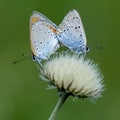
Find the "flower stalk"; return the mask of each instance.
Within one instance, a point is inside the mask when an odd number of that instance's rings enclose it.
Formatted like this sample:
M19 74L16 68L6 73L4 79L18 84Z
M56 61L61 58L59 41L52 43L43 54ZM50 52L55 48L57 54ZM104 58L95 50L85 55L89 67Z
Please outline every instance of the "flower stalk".
M64 103L67 99L69 95L69 94L63 91L61 92L60 93L57 104L56 105L53 111L48 120L55 120L57 115L57 114Z

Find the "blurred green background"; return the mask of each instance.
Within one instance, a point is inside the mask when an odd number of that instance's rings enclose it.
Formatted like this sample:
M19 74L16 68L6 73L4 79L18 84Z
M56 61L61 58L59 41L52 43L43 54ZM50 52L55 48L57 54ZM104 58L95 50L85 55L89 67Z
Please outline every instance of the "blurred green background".
M83 22L87 37L88 42L88 46L92 47L91 51L87 54L89 58L93 59L98 64L104 75L104 82L107 89L104 93L102 98L100 98L94 105L90 101L84 100L75 100L74 102L72 97L69 98L57 116L57 120L116 120L120 120L120 94L119 96L120 88L120 52L120 2L117 0L76 0L72 1L68 0L18 0L0 0L0 120L47 120L55 105L58 97L56 90L47 90L45 82L40 80L38 75L38 71L35 63L30 58L23 61L17 64L12 64L13 61L23 58L22 54L28 55L31 54L29 39L29 19L32 11L38 11L44 14L55 23L58 25L60 23L67 12L72 9L77 9L81 16ZM103 50L99 49L95 47L101 44L103 45Z

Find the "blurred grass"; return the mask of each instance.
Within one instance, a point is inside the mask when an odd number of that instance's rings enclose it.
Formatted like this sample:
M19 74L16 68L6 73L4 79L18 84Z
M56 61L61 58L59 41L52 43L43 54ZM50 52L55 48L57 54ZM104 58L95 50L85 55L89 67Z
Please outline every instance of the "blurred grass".
M91 104L89 101L77 100L74 103L70 97L63 107L58 115L57 120L77 120L81 119L88 120L90 119L95 120L120 120L120 113L119 115L120 107L120 98L119 94L120 88L119 86L120 82L119 68L120 54L119 55L120 47L119 32L120 22L120 13L119 15L120 7L119 8L120 2L116 0L102 0L98 1L94 0L80 0L68 1L66 0L62 1L53 0L49 1L27 0L26 1L22 0L17 1L15 0L7 1L9 0L0 0L0 57L0 120L40 120L47 120L57 100L56 90L46 90L46 85L43 81L39 80L37 67L34 62L30 58L24 61L14 65L13 66L12 62L23 57L20 55L24 54L26 55L31 54L29 43L29 18L33 10L38 11L44 14L54 22L58 25L62 20L66 13L70 10L74 8L78 10L82 18L86 33L88 41L88 46L92 47L90 51L87 56L97 62L102 70L105 77L104 78L107 89L102 98L98 100L96 104ZM93 46L103 44L103 50L99 50Z

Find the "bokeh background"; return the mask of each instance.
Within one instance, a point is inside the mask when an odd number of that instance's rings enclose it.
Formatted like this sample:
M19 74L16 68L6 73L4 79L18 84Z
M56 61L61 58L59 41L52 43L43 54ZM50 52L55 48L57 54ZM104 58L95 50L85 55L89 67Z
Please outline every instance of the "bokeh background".
M120 120L120 56L120 2L117 0L67 0L4 0L0 0L0 120L47 120L55 105L57 101L58 96L56 90L50 90L46 89L47 86L45 82L40 80L38 74L38 70L36 66L36 63L32 61L30 57L27 59L17 64L12 64L12 62L25 57L21 55L29 56L31 53L29 39L29 19L32 11L38 11L44 14L55 23L58 25L60 23L67 12L72 9L77 9L81 16L87 36L88 44L91 48L91 51L86 56L94 60L98 64L104 75L104 82L107 89L104 93L102 98L101 98L94 104L89 101L80 99L73 101L72 97L69 98L60 111L57 117L57 120L116 120ZM98 48L99 44L103 46L103 50Z

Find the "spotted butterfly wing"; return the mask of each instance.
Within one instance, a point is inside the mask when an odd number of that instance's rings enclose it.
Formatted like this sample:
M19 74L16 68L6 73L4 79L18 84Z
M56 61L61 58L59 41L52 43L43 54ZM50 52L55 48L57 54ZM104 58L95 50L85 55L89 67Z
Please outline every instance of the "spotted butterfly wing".
M30 28L31 28L33 24L40 20L41 21L45 21L50 23L54 26L56 27L56 25L50 20L45 16L42 14L36 11L33 11L31 16L30 19Z
M53 23L46 17L40 13L36 12L33 12L33 13L30 18L30 39L31 49L35 60L38 60L36 61L41 62L41 60L44 60L49 58L51 54L53 54L59 47L58 39L56 38L57 30L57 26Z
M58 27L59 33L57 36L57 37L62 44L69 48L73 51L75 51L75 52L80 54L81 53L85 53L87 48L86 45L86 37L82 23L81 19L78 12L75 10L73 10L69 12L64 18L62 22Z

